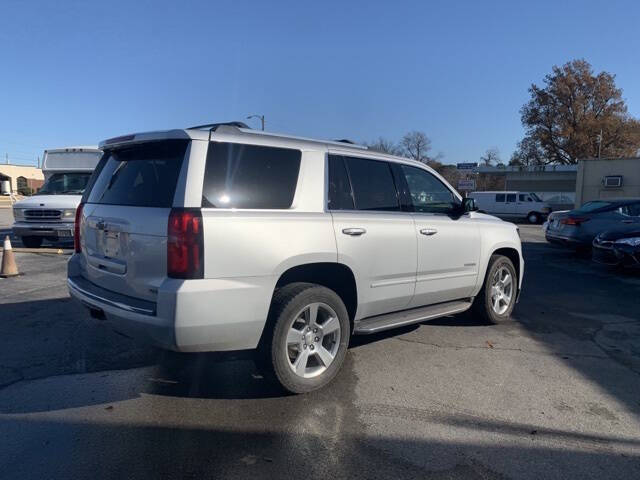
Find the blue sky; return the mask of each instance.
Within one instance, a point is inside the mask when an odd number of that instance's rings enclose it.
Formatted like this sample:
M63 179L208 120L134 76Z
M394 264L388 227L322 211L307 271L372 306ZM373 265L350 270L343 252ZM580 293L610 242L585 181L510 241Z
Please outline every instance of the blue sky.
M640 116L640 2L536 1L457 2L449 1L256 2L172 1L1 1L0 6L0 154L3 161L6 151L13 163L33 163L44 148L96 143L105 138L129 132L184 127L195 124L244 118L249 114L264 113L268 130L322 138L349 138L360 141L383 137L396 140L409 130L423 130L432 140L434 153L443 152L445 162L475 161L488 147L497 146L506 161L523 133L519 113L531 82L539 83L552 66L576 58L585 58L597 69L615 73L632 115Z

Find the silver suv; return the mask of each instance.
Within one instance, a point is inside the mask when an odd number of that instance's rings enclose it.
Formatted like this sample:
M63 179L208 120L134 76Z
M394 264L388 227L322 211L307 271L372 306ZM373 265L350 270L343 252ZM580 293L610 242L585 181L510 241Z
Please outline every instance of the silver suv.
M127 135L100 144L105 153L90 180L76 215L75 252L68 265L68 284L71 295L87 306L94 317L109 319L119 331L165 348L184 352L257 350L262 363L287 391L304 393L324 386L336 375L343 361L352 334L369 334L471 309L481 318L495 323L509 317L520 291L524 267L518 230L513 224L474 211L473 200L465 200L435 171L416 161L378 153L345 141L322 141L254 131L239 123L205 125L188 129Z

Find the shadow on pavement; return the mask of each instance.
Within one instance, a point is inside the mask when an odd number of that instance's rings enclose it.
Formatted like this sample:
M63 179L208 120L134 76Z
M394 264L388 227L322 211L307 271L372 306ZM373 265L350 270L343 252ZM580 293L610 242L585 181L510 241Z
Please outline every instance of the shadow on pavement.
M552 339L564 338L568 341L591 342L602 355L602 359L610 359L628 369L628 373L635 378L640 374L640 276L631 271L621 272L605 268L569 250L545 244L524 242L525 275L523 289L519 304L514 311L513 320L527 330L531 337L548 345L552 351L554 346L548 342ZM627 406L631 411L640 412L640 382L631 385L625 378L610 375L610 371L599 367L598 362L576 356L568 355L562 357L570 367L605 390ZM606 337L616 336L615 342L607 342Z
M105 412L101 419L0 419L5 438L0 460L5 478L115 478L223 478L256 479L269 478L466 479L505 479L499 471L525 478L629 478L630 472L637 471L639 458L632 454L622 455L611 453L605 448L586 448L581 439L575 439L572 446L561 448L550 444L545 431L536 435L510 431L481 439L472 435L454 442L400 438L390 436L364 437L346 423L349 412L340 410L336 405L326 404L317 412L301 409L286 412L263 423L261 419L249 419L250 427L241 431L236 429L233 422L254 414L237 409L212 413L210 418L192 426L160 425L152 423L124 424L117 411ZM612 437L596 439L629 450L629 446ZM32 439L34 430L40 434L36 445ZM211 422L215 419L225 427L214 427ZM35 448L38 452L38 461L32 461ZM24 440L33 442L24 446ZM226 416L228 421L219 421Z

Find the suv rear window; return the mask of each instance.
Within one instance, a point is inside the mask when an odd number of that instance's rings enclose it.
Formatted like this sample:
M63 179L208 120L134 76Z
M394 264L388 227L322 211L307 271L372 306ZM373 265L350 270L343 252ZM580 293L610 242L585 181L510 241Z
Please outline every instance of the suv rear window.
M97 177L90 182L91 189L86 200L89 203L130 206L153 207L167 208L172 206L177 182L189 140L163 140L124 147L106 152L96 171Z
M295 193L299 172L301 156L300 150L253 145L218 142L211 142L208 149L204 180L202 206L219 208L270 209L287 209L291 206Z

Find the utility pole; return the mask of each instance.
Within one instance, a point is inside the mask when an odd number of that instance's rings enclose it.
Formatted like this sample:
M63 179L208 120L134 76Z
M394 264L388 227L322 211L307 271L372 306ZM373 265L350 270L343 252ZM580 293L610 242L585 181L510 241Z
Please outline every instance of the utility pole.
M600 161L601 157L601 145L603 137L603 135L602 128L597 138L598 144L598 158Z
M261 120L261 130L264 131L265 127L265 116L263 115L251 115L247 117L247 119L258 118Z
M8 153L5 153L5 162L8 166L9 162Z
M40 158L41 157L37 156L37 168L40 169Z

